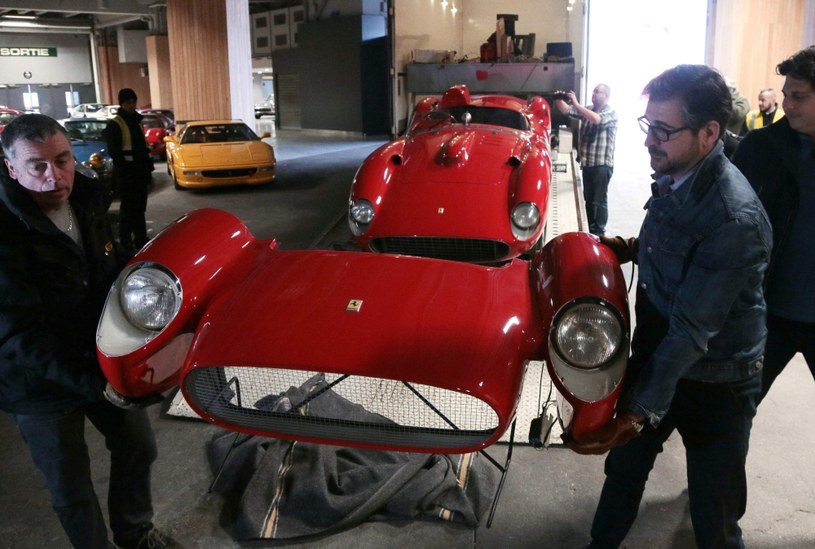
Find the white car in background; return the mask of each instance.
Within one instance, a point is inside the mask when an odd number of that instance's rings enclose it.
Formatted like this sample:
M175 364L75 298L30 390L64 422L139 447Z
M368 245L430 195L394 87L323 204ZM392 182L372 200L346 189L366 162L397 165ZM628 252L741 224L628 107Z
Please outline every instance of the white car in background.
M111 105L99 103L85 103L74 106L68 109L69 118L112 118L115 116L118 109L118 105Z

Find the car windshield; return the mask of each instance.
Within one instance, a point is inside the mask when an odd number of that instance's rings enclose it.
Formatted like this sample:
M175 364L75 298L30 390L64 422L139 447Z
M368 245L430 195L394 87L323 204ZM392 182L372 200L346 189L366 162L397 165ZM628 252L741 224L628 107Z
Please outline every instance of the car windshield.
M230 142L252 141L261 139L245 124L214 124L212 125L199 125L189 126L185 131L181 139L181 144L194 143L207 143Z
M84 120L69 121L65 122L65 127L68 133L69 137L73 140L100 141L104 141L103 132L107 124L107 120L97 120L90 119Z
M529 127L527 119L520 112L508 109L492 107L481 107L469 105L463 105L449 108L445 110L458 122L464 123L464 113L469 113L471 117L470 123L475 124L484 124L502 126L518 130L528 131Z
M165 126L160 119L156 116L144 116L142 123L145 128L162 128Z

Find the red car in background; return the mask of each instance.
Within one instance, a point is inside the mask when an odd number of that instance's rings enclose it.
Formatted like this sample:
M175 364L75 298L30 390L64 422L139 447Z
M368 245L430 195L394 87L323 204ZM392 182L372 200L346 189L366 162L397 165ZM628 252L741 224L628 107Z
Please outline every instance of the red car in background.
M365 250L491 264L534 253L542 244L551 176L550 135L550 108L544 97L536 96L528 100L506 95L471 95L466 85L450 87L441 98L427 97L416 104L406 135L374 151L363 163L353 181L349 201L349 223L354 241Z
M164 160L166 153L166 146L164 138L173 134L175 129L175 125L170 119L159 113L142 113L142 125L144 129L146 143L151 155L154 159Z
M6 125L10 123L14 119L23 114L23 111L7 108L9 107L0 106L0 132L2 132Z

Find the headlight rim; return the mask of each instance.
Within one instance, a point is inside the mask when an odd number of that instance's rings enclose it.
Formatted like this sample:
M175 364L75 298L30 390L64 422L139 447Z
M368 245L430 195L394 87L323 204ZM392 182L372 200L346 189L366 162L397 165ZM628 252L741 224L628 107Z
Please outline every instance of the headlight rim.
M177 317L183 305L183 291L180 279L173 271L160 263L152 262L140 262L129 267L122 273L119 284L118 293L118 303L124 317L133 327L143 332L157 334L168 328ZM124 297L125 295L127 284L131 277L138 273L143 273L148 270L156 271L169 282L174 292L175 302L173 309L166 321L159 327L150 327L138 321L134 316Z
M549 335L550 343L549 348L557 354L558 359L565 365L575 370L589 372L600 370L617 362L621 353L628 353L629 327L619 309L612 303L606 299L594 296L583 296L572 300L560 307L552 319ZM579 307L585 305L594 305L602 307L615 319L620 329L619 337L614 350L605 360L598 364L591 366L581 366L574 361L564 353L557 337L559 327L564 316L573 311L575 307Z
M366 232L376 216L376 212L372 202L365 198L356 198L349 205L348 214L349 224L351 229L355 236L360 236ZM361 207L366 207L369 211L369 219L366 221L360 221L354 212Z
M540 226L542 221L540 207L534 202L528 201L524 201L516 204L512 209L509 216L513 232L519 239L528 239L535 233ZM520 208L530 208L534 213L534 222L525 225L521 225L516 218L516 214ZM530 217L526 213L521 217Z

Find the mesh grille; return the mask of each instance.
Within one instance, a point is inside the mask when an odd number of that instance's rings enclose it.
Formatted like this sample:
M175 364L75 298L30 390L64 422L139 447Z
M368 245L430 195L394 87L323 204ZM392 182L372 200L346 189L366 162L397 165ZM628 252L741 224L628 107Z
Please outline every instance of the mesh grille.
M509 246L503 242L485 239L429 237L414 237L392 237L373 239L370 244L371 249L376 252L382 253L401 254L476 263L482 263L498 261L506 258L509 252Z
M202 176L213 178L225 178L244 177L252 175L257 171L256 168L246 168L242 169L235 169L213 170L206 170L202 172Z
M353 441L387 446L437 448L466 448L481 445L495 433L499 422L497 414L489 405L473 396L431 386L363 376L347 376L306 371L251 367L210 367L193 370L183 379L188 398L210 416L222 424L267 432L270 436L281 435L310 437L344 441Z

